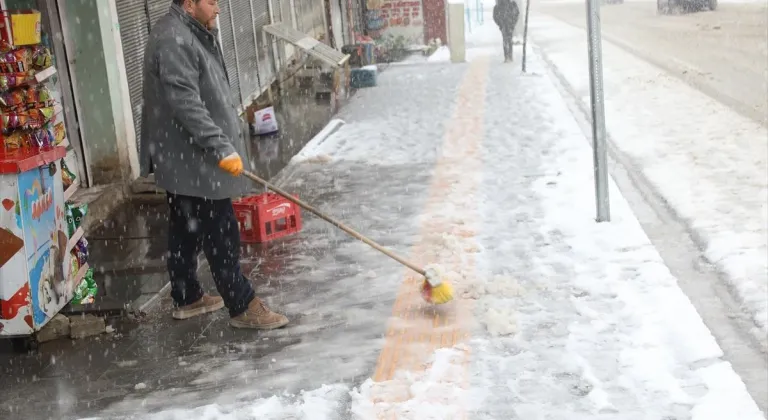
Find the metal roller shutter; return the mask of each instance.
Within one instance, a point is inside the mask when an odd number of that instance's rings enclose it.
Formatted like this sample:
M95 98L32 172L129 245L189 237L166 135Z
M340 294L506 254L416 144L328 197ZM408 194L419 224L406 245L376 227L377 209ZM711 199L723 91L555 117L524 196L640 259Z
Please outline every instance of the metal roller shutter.
M364 4L362 0L348 0L349 2L350 12L352 20L351 28L352 36L359 35L363 35L365 32L365 28L364 21L365 11ZM350 43L354 43L356 42L353 38Z
M230 5L234 23L233 27L234 31L234 42L236 46L239 78L240 95L244 106L247 106L250 101L253 94L259 91L259 60L256 42L256 36L254 26L254 19L252 13L251 0L230 0Z
M171 0L147 0L147 9L149 14L150 28L152 28L157 20L168 13L172 2Z
M315 23L313 7L313 0L295 0L295 4L299 3L296 7L297 9L297 19L299 23L299 30L305 33L314 35L314 27Z
M324 0L312 0L313 20L313 25L316 31L318 31L318 35L322 34L326 35L323 42L330 44L330 39L328 38L327 27L325 23L325 5Z
M259 62L259 80L261 86L265 86L271 83L274 72L271 63L269 52L268 38L264 37L263 27L271 23L269 5L268 0L251 0L252 9L254 18L253 23L254 30L256 34Z
M276 17L280 22L294 28L296 27L295 22L294 10L291 6L291 0L277 0L279 5ZM275 40L279 57L279 68L284 68L293 56L295 52L293 45L290 44L278 39L279 40Z
M288 26L293 26L293 22L292 17L293 9L291 8L291 4L290 0L279 0L279 20L283 23L290 25Z
M243 101L240 95L240 77L238 72L238 68L234 29L231 2L236 2L240 0L222 0L219 2L220 10L220 15L219 19L221 40L222 42L221 48L223 53L225 63L229 77L229 81L231 90L237 103L242 103Z
M142 103L143 105L142 93L144 52L149 33L149 21L146 11L146 5L144 0L119 0L117 4L118 19L122 44L133 117L138 146L140 140Z

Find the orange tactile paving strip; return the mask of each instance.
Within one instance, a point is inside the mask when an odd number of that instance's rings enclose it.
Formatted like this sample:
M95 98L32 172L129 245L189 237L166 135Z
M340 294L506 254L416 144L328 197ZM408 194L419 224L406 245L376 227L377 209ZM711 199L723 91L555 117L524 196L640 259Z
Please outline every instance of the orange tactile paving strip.
M457 92L457 105L448 122L441 156L436 163L429 197L423 212L426 217L420 229L420 240L412 250L415 262L439 262L446 271L474 273L475 263L472 253L464 253L450 261L436 261L428 256L434 253L439 244L431 243L431 239L447 233L471 242L476 234L472 228L478 214L470 208L462 209L460 220L463 224L453 221L441 221L439 217L429 219L429 215L438 213L445 203L455 199L461 201L464 194L474 191L479 185L481 163L480 148L483 137L483 120L488 69L488 59L472 62ZM377 363L373 380L379 382L391 380L396 372L401 370L423 372L429 359L438 348L447 348L468 340L469 334L468 324L472 319L471 301L460 299L457 292L456 301L442 306L432 306L424 302L420 293L422 278L409 273L400 288L393 309L393 317L389 322L384 344ZM457 413L457 418L466 418L464 413ZM465 368L468 364L469 356L466 351ZM384 401L392 404L399 401Z

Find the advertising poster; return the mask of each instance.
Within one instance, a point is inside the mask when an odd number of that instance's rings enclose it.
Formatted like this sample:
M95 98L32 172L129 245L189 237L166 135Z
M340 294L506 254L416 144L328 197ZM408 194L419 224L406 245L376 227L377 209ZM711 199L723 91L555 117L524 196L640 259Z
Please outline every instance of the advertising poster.
M55 205L54 194L54 185L57 167L55 164L18 174L20 208L29 276L29 290L32 309L32 319L36 326L42 325L66 303L67 293L66 275L63 266L68 237L62 229L63 209Z
M421 0L402 1L400 0L367 0L367 28L371 37L378 40L390 36L397 37L402 36L405 40L407 44L422 44L424 35L424 23Z
M26 273L27 272L25 252L25 244L23 238L17 179L14 175L0 176L0 242L0 334L24 334L29 332L33 326L29 306L30 296Z

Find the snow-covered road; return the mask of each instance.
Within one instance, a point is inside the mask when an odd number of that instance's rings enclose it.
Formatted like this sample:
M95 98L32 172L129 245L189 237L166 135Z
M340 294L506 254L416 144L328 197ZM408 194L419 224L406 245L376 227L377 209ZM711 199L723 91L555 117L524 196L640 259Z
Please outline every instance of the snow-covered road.
M604 39L613 43L657 66L697 89L730 107L742 115L768 125L768 34L768 2L759 0L727 2L721 1L716 11L679 15L660 16L656 10L656 1L640 0L618 5L607 5L601 8L601 27ZM534 15L546 14L583 29L586 24L585 1L544 1L536 4Z
M379 86L361 91L340 115L347 124L291 164L281 182L288 190L330 188L336 193L322 195L322 207L422 263L438 262L448 269L457 289L457 301L435 309L420 301L415 277L356 242L327 242L338 234L310 217L296 249L281 271L310 277L285 281L305 282L314 292L294 297L283 307L295 316L320 320L316 326L334 331L315 342L289 343L267 368L262 361L240 357L234 365L204 370L193 384L233 381L228 376L243 375L236 388L212 400L192 392L186 399L184 383L160 394L144 393L122 403L122 411L150 409L139 418L166 419L485 419L523 420L625 419L760 420L764 417L692 305L649 240L615 184L611 183L612 223L595 224L591 152L589 144L537 54L530 57L531 74L521 75L517 66L501 64L500 40L491 22L468 39L470 63L393 66L379 76ZM276 333L276 337L313 334L311 321ZM391 315L385 326L371 321L385 302L391 302ZM345 322L347 329L322 323L328 317ZM334 278L340 265L353 268L344 278ZM267 382L272 396L263 394Z

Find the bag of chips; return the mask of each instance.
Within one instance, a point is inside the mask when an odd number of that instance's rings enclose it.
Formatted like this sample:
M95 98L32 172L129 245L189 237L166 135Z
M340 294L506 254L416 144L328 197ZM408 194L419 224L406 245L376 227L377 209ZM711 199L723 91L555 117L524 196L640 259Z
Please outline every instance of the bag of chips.
M80 268L80 264L73 252L70 252L70 277L75 277Z
M33 146L33 139L29 132L19 130L3 136L3 140L4 146L6 150L12 150L29 148Z
M63 159L62 158L61 163L62 182L65 190L75 182L76 178L75 174L71 172Z
M37 85L17 88L0 94L0 105L7 111L21 112L30 109L48 107L53 106L53 101L51 93L48 87L42 83Z
M20 86L32 80L33 76L30 72L14 72L12 73L0 73L0 91L6 91L12 88Z
M68 236L70 238L72 237L77 229L74 222L74 218L72 210L72 205L69 203L65 203L65 214L67 226Z
M46 47L42 45L38 45L33 48L31 55L31 62L34 67L39 70L43 70L53 65L53 59L51 51Z
M58 123L53 126L53 134L55 143L57 146L63 143L66 138L66 129L63 121Z
M76 253L78 261L81 266L88 262L88 247L87 249L88 244L86 238L81 238L77 243L74 249Z
M38 129L33 132L32 136L34 140L34 146L41 148L45 148L50 147L54 145L55 139L52 131L50 131L47 129Z
M33 60L32 48L20 48L0 55L0 72L6 73L25 72L31 69Z
M94 279L93 270L89 268L84 278L74 291L73 303L78 304L89 304L94 302L94 299L98 292L98 286Z
M75 226L75 230L80 227L82 223L87 212L87 207L88 209L87 203L79 206L71 206L73 221Z
M22 105L26 102L26 92L22 89L15 89L4 93L0 95L0 106L1 106L7 109L15 109Z

